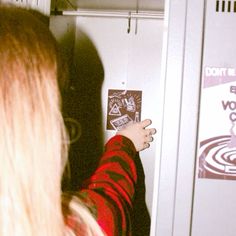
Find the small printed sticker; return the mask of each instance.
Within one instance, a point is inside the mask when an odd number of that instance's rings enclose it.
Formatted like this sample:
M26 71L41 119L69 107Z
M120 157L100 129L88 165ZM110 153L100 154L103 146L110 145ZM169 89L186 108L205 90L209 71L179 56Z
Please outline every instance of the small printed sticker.
M119 130L120 128L124 126L128 123L132 121L132 119L126 114L118 118L111 120L110 121L111 126L112 124L113 129Z
M111 109L109 113L109 115L114 116L121 116L121 114L119 106L115 103Z
M142 95L142 91L132 90L119 90L109 89L108 92L107 121L107 129L110 130L118 130L130 122L139 122L141 118L141 107Z

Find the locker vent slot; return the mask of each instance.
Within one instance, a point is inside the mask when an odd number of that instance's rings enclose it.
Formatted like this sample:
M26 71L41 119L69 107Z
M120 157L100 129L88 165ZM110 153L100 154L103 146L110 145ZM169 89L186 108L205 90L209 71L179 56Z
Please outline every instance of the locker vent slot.
M232 1L218 0L216 2L216 12L235 12L236 14L236 1Z

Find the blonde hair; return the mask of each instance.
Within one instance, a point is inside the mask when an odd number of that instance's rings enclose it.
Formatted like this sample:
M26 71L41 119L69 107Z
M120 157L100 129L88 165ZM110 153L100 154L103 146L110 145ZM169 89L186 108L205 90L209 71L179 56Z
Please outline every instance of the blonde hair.
M66 131L60 109L60 96L58 86L59 69L58 52L55 40L45 25L38 19L26 10L11 6L0 5L0 164L0 236L60 236L65 235L66 229L63 218L61 206L61 180L64 164L67 159ZM89 227L94 225L97 230L97 235L103 235L91 215L89 220L83 220ZM83 218L84 213L79 211L84 207L77 204L74 208L79 208L75 211Z

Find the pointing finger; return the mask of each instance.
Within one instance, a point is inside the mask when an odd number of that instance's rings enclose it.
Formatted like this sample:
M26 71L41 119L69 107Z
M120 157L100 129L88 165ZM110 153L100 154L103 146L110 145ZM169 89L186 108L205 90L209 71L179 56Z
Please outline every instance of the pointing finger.
M150 125L151 125L152 121L149 119L144 119L146 120L141 121L141 125L144 129L145 128Z

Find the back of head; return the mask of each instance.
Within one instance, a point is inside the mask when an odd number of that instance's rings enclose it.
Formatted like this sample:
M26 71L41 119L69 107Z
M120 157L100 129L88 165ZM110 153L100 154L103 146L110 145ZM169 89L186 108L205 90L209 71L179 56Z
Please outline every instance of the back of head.
M64 229L60 203L60 184L62 168L61 158L66 154L65 139L65 130L60 110L60 99L57 79L59 70L58 65L57 47L54 39L46 25L29 11L11 6L0 5L0 129L0 236L13 236L62 235Z
M64 166L67 159L67 137L63 120L60 109L60 99L58 81L65 77L61 74L63 70L56 42L44 21L45 17L38 12L0 4L0 164L0 236L51 236L74 235L69 228L65 227L61 207L61 179ZM104 235L93 217L80 203L72 199L69 206L78 217L79 221L86 225L86 235ZM62 86L64 81L60 81Z

